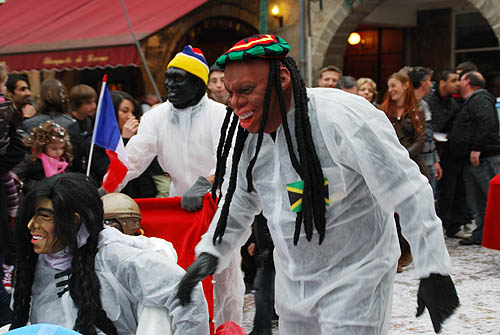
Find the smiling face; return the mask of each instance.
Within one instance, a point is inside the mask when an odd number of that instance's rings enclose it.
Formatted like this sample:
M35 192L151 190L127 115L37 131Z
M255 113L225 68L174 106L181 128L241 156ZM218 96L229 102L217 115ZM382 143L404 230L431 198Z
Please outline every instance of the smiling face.
M45 154L50 157L52 158L59 159L64 153L64 148L66 144L64 142L58 141L53 141L48 144L45 149Z
M404 103L405 98L409 83L407 82L403 84L401 81L395 78L391 78L388 82L388 93L390 97L390 99L394 101L398 106L402 106Z
M260 60L230 62L225 69L225 86L229 93L229 105L240 120L240 125L251 133L258 133L263 113L264 99L268 81L270 68L268 61ZM269 113L264 133L272 133L280 126L282 121L275 90L274 88L271 96ZM290 74L284 66L280 66L280 78L285 97L286 108L287 112L290 104L291 90Z
M340 73L339 73L335 71L324 71L318 81L318 85L321 87L334 88L336 87L338 82L340 79Z
M34 215L29 222L27 226L32 236L31 242L34 247L34 252L38 254L53 254L63 249L63 247L57 238L55 234L54 211L52 201L46 198L43 198L37 203Z

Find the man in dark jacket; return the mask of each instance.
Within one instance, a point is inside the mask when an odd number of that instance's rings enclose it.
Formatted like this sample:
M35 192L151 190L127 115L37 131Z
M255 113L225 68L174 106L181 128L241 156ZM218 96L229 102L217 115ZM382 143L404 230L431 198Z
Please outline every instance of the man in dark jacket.
M460 237L461 226L466 224L467 208L466 204L465 189L463 179L463 164L453 153L447 142L436 142L437 148L439 153L441 166L443 175L438 184L438 191L437 212L442 221L448 237ZM432 128L435 133L448 133L451 129L459 110L459 105L453 96L459 92L459 77L452 69L446 69L437 73L435 77L436 86L434 92L424 98L430 108L432 115Z
M495 99L485 88L485 81L482 75L475 70L462 75L460 82L460 92L465 101L457 117L449 134L449 144L451 149L464 164L464 180L468 204L476 214L476 228L469 239L460 241L460 245L481 245L484 219L489 185L489 181L500 172L500 148L499 119L495 109Z

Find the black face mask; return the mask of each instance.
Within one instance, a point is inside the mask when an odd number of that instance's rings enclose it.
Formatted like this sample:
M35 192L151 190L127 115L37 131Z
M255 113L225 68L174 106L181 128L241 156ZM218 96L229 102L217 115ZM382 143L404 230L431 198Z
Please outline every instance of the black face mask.
M206 92L206 86L202 79L184 70L174 67L170 67L165 73L165 86L168 92L167 96L169 101L177 108L184 108L195 105L197 104Z

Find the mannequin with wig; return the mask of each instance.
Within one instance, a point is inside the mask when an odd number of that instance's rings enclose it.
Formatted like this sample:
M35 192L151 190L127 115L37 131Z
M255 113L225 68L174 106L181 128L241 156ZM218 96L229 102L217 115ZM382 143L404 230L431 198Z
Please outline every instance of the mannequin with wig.
M138 305L166 308L173 327L173 334L208 334L208 311L201 286L197 288L196 306L192 308L181 307L175 296L175 289L184 271L172 261L144 247L133 237L121 234L117 229L103 227L103 205L95 186L84 175L69 173L56 175L39 182L24 200L22 210L16 228L17 256L12 329L22 327L28 323L49 323L66 327L87 335L100 334L136 334ZM46 252L40 250L45 238L47 246L51 240L50 235L46 236L36 222L46 220L39 211L48 210L52 213L54 244L60 247ZM42 241L37 241L37 235L43 235Z

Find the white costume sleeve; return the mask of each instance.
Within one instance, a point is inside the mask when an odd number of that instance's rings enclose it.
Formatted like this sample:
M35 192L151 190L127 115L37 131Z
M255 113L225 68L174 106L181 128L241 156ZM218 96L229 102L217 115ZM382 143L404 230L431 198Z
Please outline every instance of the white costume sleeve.
M161 105L151 110L141 118L137 134L132 137L127 144L126 149L128 160L128 171L124 179L115 191L118 192L126 186L128 182L140 176L148 167L157 155L157 148L159 125L162 122L160 118L162 105Z
M350 118L349 122L353 127L343 127L331 132L331 138L335 138L336 146L340 151L338 155L345 165L349 166L363 176L370 190L384 210L391 214L396 211L399 215L402 233L409 242L419 278L428 277L431 272L446 275L451 272L451 262L445 244L440 220L435 213L433 196L431 188L427 180L420 172L416 163L410 159L408 153L400 143L391 124L385 115L359 99L356 104L352 102L346 107L353 110L341 116Z
M202 239L195 248L196 255L205 252L218 257L219 261L216 273L220 273L223 269L227 267L231 260L232 250L243 245L247 241L251 234L250 227L255 217L262 209L259 197L254 191L250 193L246 191L246 183L245 168L246 164L240 163L237 186L233 196L227 220L227 224L224 235L220 243L213 244L213 237L221 212L223 204L225 198L219 203L219 207L211 222L208 231L202 237ZM226 176L225 183L229 183L229 176ZM243 157L240 162L244 162Z
M119 263L114 274L124 288L131 294L145 307L165 307L172 320L172 324L173 334L177 335L184 334L209 334L208 313L208 309L201 284L198 284L193 290L191 303L185 306L181 306L180 302L176 295L179 282L185 272L175 263L149 250L143 250L133 256Z

